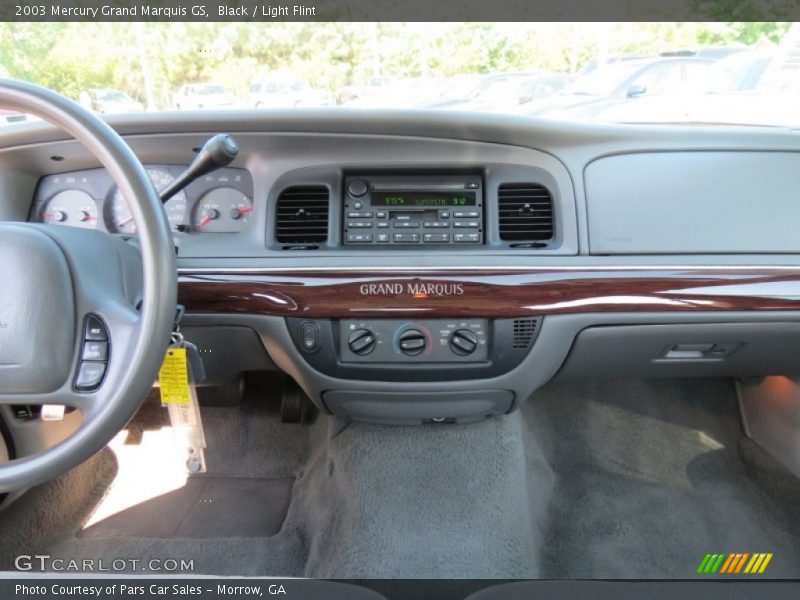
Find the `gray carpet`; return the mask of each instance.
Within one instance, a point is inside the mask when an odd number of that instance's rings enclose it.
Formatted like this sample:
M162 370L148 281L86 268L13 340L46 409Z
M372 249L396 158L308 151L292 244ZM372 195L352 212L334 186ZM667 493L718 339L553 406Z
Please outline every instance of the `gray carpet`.
M770 577L800 577L799 524L785 500L800 497L799 483L755 446L740 453L740 445L744 443L732 383L724 380L690 380L612 381L548 386L523 412L535 437L541 441L557 478L549 509L547 534L543 544L542 576L552 578L690 578L707 552L775 552L769 571ZM753 459L769 462L773 480L760 482L752 476Z
M41 552L72 558L181 558L195 560L195 572L230 575L276 575L322 577L625 578L691 577L706 552L774 552L771 577L800 577L798 482L759 448L742 437L732 384L722 380L671 381L663 380L549 385L515 415L463 426L394 427L360 424L345 427L325 416L310 426L281 424L273 397L251 397L239 408L204 408L209 473L196 482L158 498L81 530L96 503L108 500L108 489L120 466L110 449L52 483L37 488L0 515L0 568L8 568L15 554ZM165 417L158 405L148 404L128 428L123 449L144 457ZM169 509L184 515L164 529L157 516ZM213 510L213 503L198 503L205 493L238 510ZM191 526L181 530L180 520L188 518Z
M538 540L542 536L541 512L549 497L552 478L545 474L532 481L525 478L526 465L538 460L526 447L520 415L462 426L436 425L405 427L354 424L316 450L307 470L298 482L289 518L301 523L308 539L309 555L304 575L316 577L481 578L538 576Z
M41 553L69 559L182 559L194 561L194 573L237 575L278 575L301 576L307 555L300 536L291 525L283 523L294 477L310 452L308 426L282 425L276 404L261 397L251 397L237 408L202 408L207 444L207 475L188 479L188 485L143 502L83 529L96 505L105 500L120 470L119 457L107 448L87 462L50 483L35 488L0 514L0 569L11 569L15 555ZM143 484L164 467L152 458L153 437L169 420L154 394L124 431L124 450L141 453L144 470Z

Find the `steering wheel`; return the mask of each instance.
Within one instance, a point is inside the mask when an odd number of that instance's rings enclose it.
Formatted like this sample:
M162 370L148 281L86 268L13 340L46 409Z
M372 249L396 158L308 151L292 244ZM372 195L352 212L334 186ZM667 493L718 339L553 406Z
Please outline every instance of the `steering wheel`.
M50 90L24 82L0 79L0 105L42 117L76 139L105 167L126 198L137 200L129 205L138 230L138 246L99 231L41 224L0 222L0 405L63 405L77 409L83 414L80 426L70 437L36 454L0 464L0 492L20 490L48 480L78 465L105 446L127 423L139 407L155 379L168 344L175 315L177 279L172 236L162 204L142 164L116 132L104 122L74 102Z

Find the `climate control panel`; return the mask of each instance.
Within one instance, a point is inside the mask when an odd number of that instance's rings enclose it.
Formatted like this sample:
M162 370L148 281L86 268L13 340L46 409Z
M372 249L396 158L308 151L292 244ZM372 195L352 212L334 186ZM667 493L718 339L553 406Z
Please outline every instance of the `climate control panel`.
M290 317L286 319L289 333L301 359L317 371L342 380L403 381L411 382L486 379L498 376L516 367L530 350L537 336L543 318L535 317L494 319L465 317L424 318L420 319L394 317L384 318L319 319Z
M339 330L340 335L339 348L342 362L402 363L485 362L488 358L489 343L488 336L488 321L484 319L427 319L418 321L405 319L389 319L359 320L341 320Z

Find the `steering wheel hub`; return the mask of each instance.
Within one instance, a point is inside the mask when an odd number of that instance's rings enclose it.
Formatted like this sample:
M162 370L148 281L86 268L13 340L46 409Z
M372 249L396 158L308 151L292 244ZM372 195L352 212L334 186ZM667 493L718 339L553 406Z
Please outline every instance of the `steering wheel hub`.
M73 350L75 323L72 283L67 260L56 242L42 231L11 224L0 224L0 298L0 393L29 393L52 392L68 378Z

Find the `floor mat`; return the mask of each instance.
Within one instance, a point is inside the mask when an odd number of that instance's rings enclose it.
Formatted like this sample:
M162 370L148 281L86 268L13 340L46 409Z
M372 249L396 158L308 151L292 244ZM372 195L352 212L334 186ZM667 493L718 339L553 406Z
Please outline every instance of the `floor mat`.
M252 479L248 478L192 477L182 487L107 517L82 530L78 537L91 538L139 537L164 538L269 537L279 532L286 515L291 497L293 478Z

